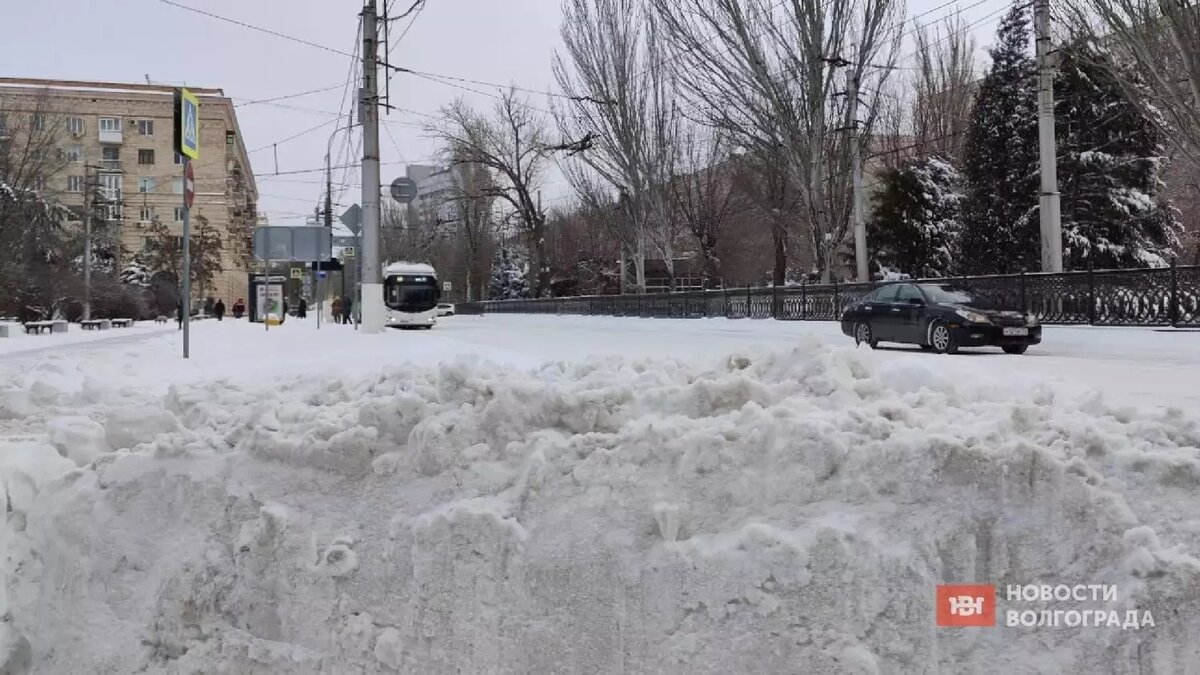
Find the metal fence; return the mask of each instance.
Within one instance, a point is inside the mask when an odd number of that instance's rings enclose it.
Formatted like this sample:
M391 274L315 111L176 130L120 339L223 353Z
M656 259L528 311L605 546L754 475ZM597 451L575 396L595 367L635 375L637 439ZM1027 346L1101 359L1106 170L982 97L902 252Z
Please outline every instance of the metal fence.
M1164 268L1041 273L916 280L964 285L1006 306L1035 313L1044 324L1200 327L1200 266L1173 266ZM465 303L456 306L458 314L511 313L626 316L664 318L701 318L712 317L793 320L838 320L844 310L884 282L870 283L814 284L639 295L569 297Z

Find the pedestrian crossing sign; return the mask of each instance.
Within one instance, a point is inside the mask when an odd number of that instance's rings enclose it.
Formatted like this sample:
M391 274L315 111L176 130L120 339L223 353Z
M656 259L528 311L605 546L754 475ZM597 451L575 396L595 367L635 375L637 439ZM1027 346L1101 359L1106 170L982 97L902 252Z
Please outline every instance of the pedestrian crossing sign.
M199 158L199 102L196 96L184 88L176 89L175 102L175 130L176 150L182 155L194 160Z

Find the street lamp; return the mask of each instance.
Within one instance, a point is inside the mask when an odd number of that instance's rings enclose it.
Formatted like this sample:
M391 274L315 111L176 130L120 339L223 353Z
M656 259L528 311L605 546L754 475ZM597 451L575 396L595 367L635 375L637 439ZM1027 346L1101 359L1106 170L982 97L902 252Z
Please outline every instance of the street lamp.
M351 130L355 125L352 119L346 125L338 127L331 133L327 142L327 151L325 156L326 166L326 189L324 222L326 227L332 232L332 191L331 168L331 148L333 140L339 132ZM318 302L317 313L317 325L319 330L321 315L323 311L323 296L321 292L320 277L318 274L317 287ZM342 274L344 287L345 266L343 262ZM320 261L318 261L318 271L320 267Z

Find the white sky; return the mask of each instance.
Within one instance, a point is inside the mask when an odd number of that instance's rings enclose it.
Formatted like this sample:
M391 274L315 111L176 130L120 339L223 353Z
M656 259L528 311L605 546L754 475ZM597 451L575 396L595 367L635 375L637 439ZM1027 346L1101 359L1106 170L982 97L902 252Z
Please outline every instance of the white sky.
M345 83L351 59L207 17L153 0L26 2L5 2L0 58L7 76L145 83L146 74L156 83L222 88L236 103L297 93ZM427 6L391 56L394 63L420 71L554 91L550 62L559 39L559 0L427 0ZM361 0L179 0L183 4L347 52L353 51ZM270 148L250 154L260 193L259 209L275 224L300 224L317 204L324 187L322 172L272 177L276 162ZM332 119L332 115L257 103L236 109L247 149L268 146ZM423 163L438 147L417 127L423 118L393 111L380 132L383 183L403 174L404 163ZM461 94L478 107L491 107L491 98L400 73L391 79L392 105L431 114ZM332 123L278 146L278 171L283 172L322 167ZM336 113L343 96L341 87L278 103ZM969 23L1008 7L1006 0L962 0L963 16ZM336 212L361 199L357 170L353 170ZM562 199L568 188L555 170L544 187L549 204ZM999 13L974 27L980 47L990 43ZM938 8L945 0L913 0L909 16ZM392 0L393 14L400 14L412 0ZM343 131L334 145L334 162L346 139ZM949 6L921 18L926 22L952 10ZM549 108L544 96L533 96L532 105ZM392 32L393 43L409 20ZM335 195L342 171L334 171ZM466 85L494 93L495 89Z

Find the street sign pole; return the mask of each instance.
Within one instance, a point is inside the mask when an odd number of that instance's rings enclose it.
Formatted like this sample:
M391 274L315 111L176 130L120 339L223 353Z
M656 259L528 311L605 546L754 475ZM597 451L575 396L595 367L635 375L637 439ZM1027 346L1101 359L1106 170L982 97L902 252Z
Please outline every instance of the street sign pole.
M183 159L185 188L184 195L182 242L183 272L181 310L182 314L183 348L183 357L187 360L190 356L190 340L191 274L190 239L191 232L190 223L190 212L192 200L188 196L195 193L189 191L188 184L193 182L191 160L185 155Z
M187 360L190 356L191 260L190 234L190 210L194 202L195 190L194 170L191 161L198 159L200 151L199 136L199 100L185 88L178 88L174 93L173 150L182 157L184 174L184 192L182 246L183 267L182 296L180 307L182 313L183 357Z

